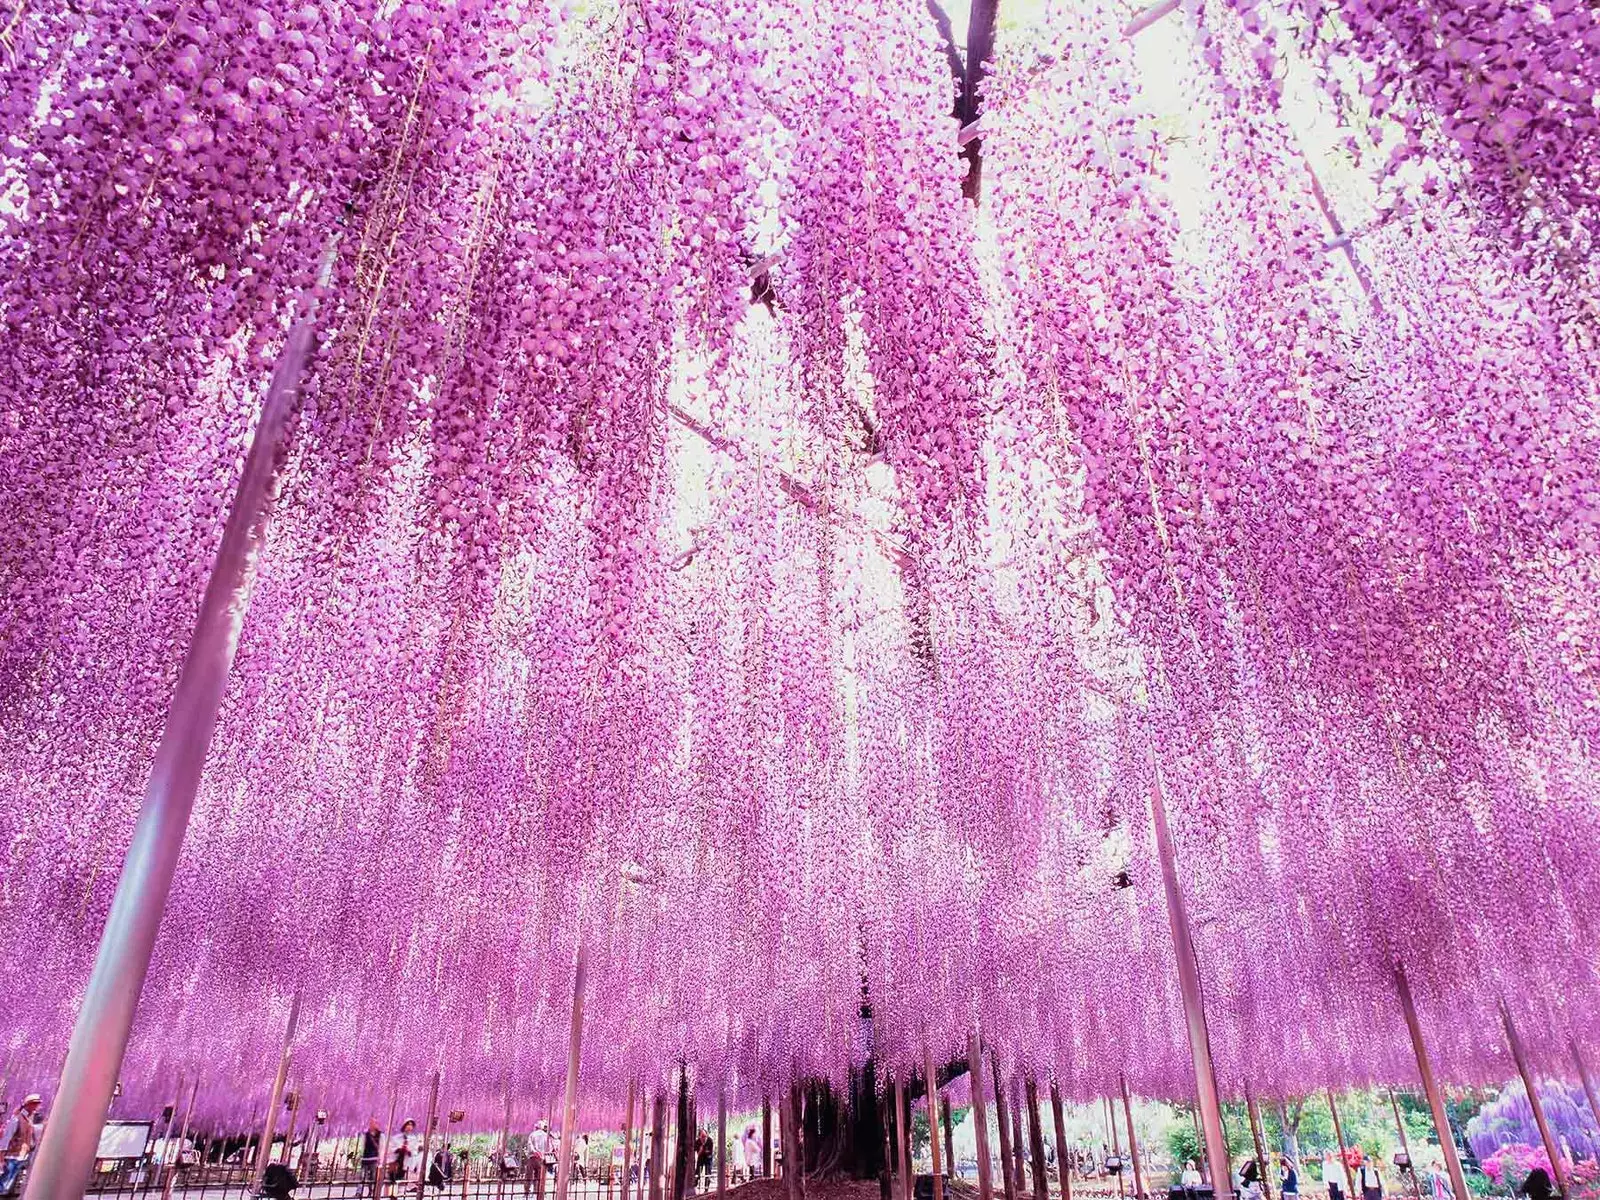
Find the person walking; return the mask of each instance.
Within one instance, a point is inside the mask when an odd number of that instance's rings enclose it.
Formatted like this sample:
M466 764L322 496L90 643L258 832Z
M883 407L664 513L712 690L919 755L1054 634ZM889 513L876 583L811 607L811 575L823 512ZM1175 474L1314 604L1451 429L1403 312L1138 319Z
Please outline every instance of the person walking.
M1324 1153L1322 1161L1322 1177L1327 1190L1328 1200L1344 1200L1340 1179L1342 1172L1342 1165L1338 1157L1333 1151L1329 1150Z
M15 1188L18 1180L37 1142L40 1122L35 1119L43 1102L39 1094L30 1094L24 1100L7 1124L4 1139L4 1166L0 1173L0 1194L10 1194Z
M1285 1155L1280 1155L1278 1177L1279 1190L1282 1200L1298 1200L1298 1173L1296 1165L1293 1159Z
M1554 1190L1550 1174L1542 1167L1533 1167L1518 1191L1529 1200L1551 1200Z
M1452 1183L1438 1158L1430 1162L1427 1179L1431 1200L1455 1200Z
M753 1180L761 1176L763 1161L761 1150L761 1140L754 1122L748 1124L744 1134L744 1153L748 1178Z
M712 1167L714 1152L712 1139L707 1131L702 1129L697 1134L694 1145L695 1153L695 1189L700 1190L709 1188L712 1174Z
M419 1152L415 1130L417 1125L414 1120L407 1119L403 1122L399 1136L390 1147L388 1175L391 1184L399 1184L406 1180L413 1161Z
M1361 1194L1361 1200L1382 1200L1384 1193L1384 1185L1380 1170L1375 1159L1370 1156L1363 1156L1357 1171L1356 1185Z
M362 1181L357 1200L369 1194L373 1200L378 1200L379 1192L379 1174L378 1170L382 1135L382 1128L377 1118L373 1117L369 1121L369 1125L363 1133L359 1159Z
M1255 1158L1251 1158L1245 1162L1240 1174L1240 1191L1244 1200L1260 1200L1261 1192L1261 1172L1260 1165Z

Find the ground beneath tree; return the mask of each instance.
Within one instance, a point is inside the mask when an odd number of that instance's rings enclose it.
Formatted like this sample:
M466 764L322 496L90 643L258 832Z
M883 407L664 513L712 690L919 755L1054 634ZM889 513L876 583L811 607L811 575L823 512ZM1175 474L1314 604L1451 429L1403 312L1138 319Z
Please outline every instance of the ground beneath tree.
M877 1181L852 1179L844 1177L814 1178L806 1179L804 1190L805 1200L880 1200L880 1188ZM736 1191L741 1200L787 1200L788 1193L783 1180L759 1179L729 1190ZM978 1192L975 1186L964 1181L947 1181L944 1190L947 1200L977 1200ZM900 1200L900 1192L895 1189L891 1200Z

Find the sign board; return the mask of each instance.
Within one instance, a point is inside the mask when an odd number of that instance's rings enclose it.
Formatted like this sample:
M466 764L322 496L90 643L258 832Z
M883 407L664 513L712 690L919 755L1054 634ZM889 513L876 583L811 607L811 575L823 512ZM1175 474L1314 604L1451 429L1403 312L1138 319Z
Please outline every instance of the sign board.
M143 1158L149 1143L155 1124L151 1121L108 1121L102 1128L96 1155L101 1160L125 1160Z

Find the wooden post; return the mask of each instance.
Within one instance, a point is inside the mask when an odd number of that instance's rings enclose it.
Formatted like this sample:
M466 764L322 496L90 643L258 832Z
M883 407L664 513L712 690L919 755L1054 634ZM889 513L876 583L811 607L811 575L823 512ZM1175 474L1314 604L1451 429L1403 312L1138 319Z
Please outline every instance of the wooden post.
M1470 1196L1441 1091L1434 1076L1421 1031L1420 1023L1403 963L1397 963L1395 970L1396 991L1411 1039L1424 1092L1428 1100L1455 1197L1459 1200Z
M622 1200L630 1200L630 1187L631 1169L633 1162L633 1125L636 1094L636 1082L630 1078L628 1088L623 1136Z
M989 1056L995 1099L1002 1181L1004 1200L1018 1200L1013 1170L1009 1107L1005 1090L999 1061L991 1046Z
M1569 1046L1579 1078L1586 1096L1591 1113L1600 1128L1600 1100L1597 1096L1596 1090L1589 1073L1586 1062L1575 1039L1569 1039Z
M1134 1184L1134 1195L1137 1200L1143 1200L1144 1189L1131 1104L1131 1098L1125 1075L1121 1079L1121 1089L1129 1148L1129 1155L1132 1165ZM1266 1169L1263 1163L1262 1170Z
M718 1200L724 1200L727 1188L726 1085L719 1089L718 1099L716 1160L717 1166L717 1192Z
M380 1133L378 1151L378 1158L375 1165L374 1192L375 1196L386 1196L389 1189L386 1180L386 1153L391 1130L393 1126L397 1105L399 1081L398 1076L391 1087L391 1099L386 1123Z
M1508 1044L1525 1088L1540 1135L1552 1166L1560 1194L1569 1200L1573 1195L1565 1161L1560 1154L1560 1146L1552 1134L1537 1088L1535 1077L1527 1061L1523 1045L1508 1005L1502 997L1500 1008Z
M1357 1194L1354 1185L1354 1177L1349 1163L1346 1144L1333 1093L1330 1087L1326 1093L1338 1145L1341 1163L1343 1167L1347 1185L1347 1194L1351 1200L1357 1200Z
M924 1068L927 1099L932 1177L932 1200L944 1200L944 1191L942 1171L942 1161L938 1115L946 1109L940 1102L931 1047L924 1043Z
M557 1174L555 1200L568 1200L575 1137L578 1079L581 1056L581 1042L587 957L585 943L580 941L576 955L569 1035L568 1057L563 1106L563 1115Z
M421 1168L416 1189L416 1193L420 1200L424 1197L428 1172L430 1145L433 1131L437 1121L438 1098L441 1072L437 1067L431 1077L430 1096L422 1139L421 1154Z
M1050 1095L1055 1136L1058 1172L1060 1182L1061 1200L1072 1200L1069 1159L1069 1148L1064 1119L1062 1102L1057 1082L1052 1081L1050 1088Z
M1260 1175L1260 1184L1263 1197L1267 1200L1271 1200L1271 1193L1269 1183L1270 1166L1266 1155L1258 1106L1250 1087L1246 1082L1245 1089L1247 1112L1251 1127L1253 1142Z
M984 1094L982 1048L979 1034L975 1031L968 1036L968 1051L969 1077L975 1130L979 1200L994 1200L994 1194L987 1126L988 1122L987 1109Z
M1025 1076L1024 1090L1029 1122L1029 1147L1031 1163L1032 1189L1036 1200L1048 1200L1048 1182L1045 1161L1045 1151L1037 1085L1031 1072Z

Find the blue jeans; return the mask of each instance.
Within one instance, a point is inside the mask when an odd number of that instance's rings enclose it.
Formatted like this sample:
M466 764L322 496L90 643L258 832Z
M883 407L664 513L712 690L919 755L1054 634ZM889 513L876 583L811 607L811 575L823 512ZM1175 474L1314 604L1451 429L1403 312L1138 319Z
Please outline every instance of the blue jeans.
M17 1179L26 1163L26 1158L7 1158L4 1162L3 1169L0 1169L0 1194L9 1193L15 1186Z

